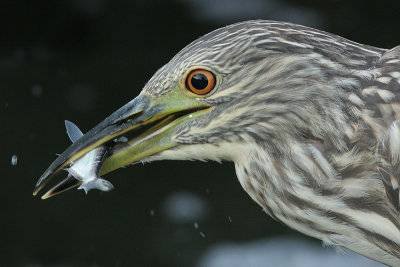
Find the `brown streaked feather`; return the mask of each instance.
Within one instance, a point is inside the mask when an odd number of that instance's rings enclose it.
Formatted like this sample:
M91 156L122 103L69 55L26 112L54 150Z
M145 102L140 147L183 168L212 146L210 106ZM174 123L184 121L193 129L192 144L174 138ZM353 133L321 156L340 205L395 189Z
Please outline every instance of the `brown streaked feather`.
M274 218L303 233L320 239L327 244L343 246L361 254L392 266L400 266L400 222L399 218L400 150L400 92L400 48L387 50L356 43L335 35L293 24L270 21L249 21L228 26L210 33L191 43L155 74L144 89L147 94L156 97L167 94L189 68L202 67L213 70L221 80L214 94L198 99L213 107L210 112L182 125L172 138L179 146L153 157L153 159L225 159L234 161L239 181L248 194Z

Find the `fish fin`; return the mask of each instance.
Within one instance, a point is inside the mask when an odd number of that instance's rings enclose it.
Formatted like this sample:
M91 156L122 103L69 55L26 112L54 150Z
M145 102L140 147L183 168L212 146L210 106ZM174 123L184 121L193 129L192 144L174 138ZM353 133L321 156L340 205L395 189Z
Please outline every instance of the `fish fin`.
M108 191L112 190L114 187L110 182L101 178L98 178L94 180L87 183L84 183L79 186L78 189L82 189L84 190L86 194L92 189L96 189L107 192Z
M73 143L77 141L83 134L81 130L73 123L67 120L65 120L65 125L67 133L69 137L72 142Z

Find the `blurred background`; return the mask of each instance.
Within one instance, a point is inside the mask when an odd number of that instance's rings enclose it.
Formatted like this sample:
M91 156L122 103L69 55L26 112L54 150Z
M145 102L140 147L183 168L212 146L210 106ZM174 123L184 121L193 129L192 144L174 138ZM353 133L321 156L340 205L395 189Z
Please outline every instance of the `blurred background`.
M115 185L115 190L108 193L92 191L86 196L82 191L73 190L44 201L32 196L33 185L55 157L70 145L64 126L64 119L72 120L85 132L138 94L151 75L187 44L204 34L221 26L249 19L282 20L301 24L338 34L355 41L385 48L392 48L400 43L400 2L396 1L282 0L173 0L167 1L87 0L54 1L36 0L0 0L0 129L1 133L0 266L264 266L380 266L374 262L350 253L343 255L330 248L322 248L321 242L300 235L268 217L244 192L237 181L232 163L175 162L171 161L131 166L104 176Z

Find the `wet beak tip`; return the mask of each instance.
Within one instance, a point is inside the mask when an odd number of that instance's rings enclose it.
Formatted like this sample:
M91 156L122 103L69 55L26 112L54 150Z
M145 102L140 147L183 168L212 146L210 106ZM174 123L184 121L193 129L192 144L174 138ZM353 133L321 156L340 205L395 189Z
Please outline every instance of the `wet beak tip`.
M40 190L41 189L36 187L32 193L34 197L35 196L36 196Z
M58 193L53 192L55 191L51 189L52 190L47 191L44 195L41 196L41 199L44 200L49 198L57 194Z

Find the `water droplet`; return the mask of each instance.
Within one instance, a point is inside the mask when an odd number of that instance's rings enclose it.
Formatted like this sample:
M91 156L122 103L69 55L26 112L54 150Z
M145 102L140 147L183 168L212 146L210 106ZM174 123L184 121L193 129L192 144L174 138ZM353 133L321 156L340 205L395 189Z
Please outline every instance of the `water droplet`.
M201 237L205 238L205 234L202 232L199 233Z
M197 222L194 222L194 228L197 229L199 228L199 226Z
M13 166L17 165L18 158L17 155L13 155L11 159L11 163Z
M154 216L155 213L153 209L150 210L150 215L153 216Z
M168 219L172 221L177 223L181 223L197 221L205 217L207 208L204 200L200 197L192 193L183 191L173 193L167 197L163 204L163 208Z
M37 98L41 96L43 91L42 87L39 85L35 85L31 88L31 92L33 96Z
M119 142L125 143L129 141L127 137L123 136L120 137L116 140Z

